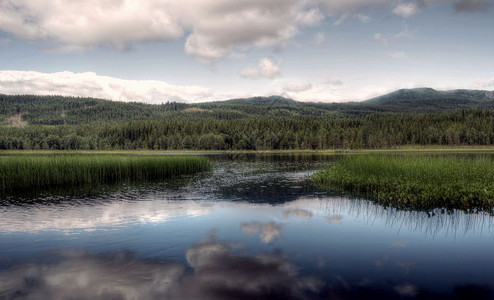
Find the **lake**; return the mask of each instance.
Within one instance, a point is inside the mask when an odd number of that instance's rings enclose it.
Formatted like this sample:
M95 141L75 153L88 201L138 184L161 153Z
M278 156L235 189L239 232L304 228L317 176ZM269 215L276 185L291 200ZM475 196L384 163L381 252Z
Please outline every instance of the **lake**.
M0 299L307 299L405 299L418 298L491 299L494 295L494 218L485 212L468 213L438 209L430 211L400 210L339 193L330 193L314 184L310 176L339 158L335 155L297 154L222 154L207 156L213 163L213 171L165 182L110 186L103 190L85 191L55 191L39 196L19 196L2 199L0 209Z

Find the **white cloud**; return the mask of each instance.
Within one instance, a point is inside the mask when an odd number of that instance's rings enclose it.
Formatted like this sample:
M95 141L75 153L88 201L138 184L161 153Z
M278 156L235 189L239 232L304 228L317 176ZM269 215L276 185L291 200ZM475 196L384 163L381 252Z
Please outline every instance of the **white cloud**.
M315 44L318 45L322 44L325 40L325 34L323 32L319 32L315 34L314 37Z
M374 11L392 9L394 13L403 17L408 17L419 12L420 8L425 7L432 3L452 3L456 11L479 11L489 6L489 0L458 0L454 1L428 0L402 3L395 0L254 0L247 1L229 0L98 0L47 0L41 1L18 0L0 2L0 31L23 39L44 41L50 45L44 45L60 51L85 50L100 46L118 49L128 49L137 43L185 39L185 52L203 61L210 62L232 55L236 52L251 48L282 47L306 26L317 26L328 16L337 18L335 25L341 24L346 18L357 18L360 22L367 23L371 18L367 15Z
M145 1L123 0L78 1L68 0L47 0L43 1L19 0L14 2L6 1L0 2L0 30L24 39L43 40L54 43L54 47L64 51L83 50L98 46L103 46L118 49L127 49L140 42L167 41L186 37L185 52L205 61L211 61L228 56L236 46L261 47L281 46L298 33L300 27L317 25L324 17L317 4L309 0L238 1L234 0L149 0Z
M475 81L473 84L474 87L477 88L487 88L494 87L494 77L491 77L493 78L484 81L480 80Z
M15 71L5 70L0 72L0 93L9 94L61 95L66 96L92 97L122 101L135 101L151 103L158 103L170 101L193 102L201 102L211 100L219 100L215 95L211 89L198 86L189 86L173 85L162 81L142 80L127 80L105 76L100 76L93 72L77 73L69 72L43 73L31 71Z
M263 78L272 79L281 76L281 67L282 61L278 61L278 63L273 62L270 58L264 58L260 60L257 68L253 67L249 67L242 70L240 75L244 78L255 79Z
M407 18L419 12L419 8L417 4L415 3L410 2L408 3L401 3L393 9L393 13L402 17Z
M362 23L367 23L371 21L371 18L368 16L363 14L359 14L355 17Z
M285 83L282 89L283 89L284 92L294 92L296 93L306 91L311 89L312 88L312 84L309 82L294 82L290 83Z
M381 42L385 45L388 45L388 40L387 38L382 35L384 34L379 33L375 33L373 37L374 37L374 39Z
M393 58L400 59L408 58L408 55L404 52L396 51L398 52L392 52L388 53L388 57L389 56Z

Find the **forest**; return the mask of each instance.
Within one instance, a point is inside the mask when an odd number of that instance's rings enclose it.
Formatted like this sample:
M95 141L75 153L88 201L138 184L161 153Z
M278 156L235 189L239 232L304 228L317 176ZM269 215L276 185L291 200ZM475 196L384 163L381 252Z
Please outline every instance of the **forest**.
M118 102L101 99L27 95L13 96L0 95L0 149L7 150L27 149L68 150L264 150L385 149L407 146L443 145L448 146L475 145L494 145L494 114L492 92L462 90L451 92L438 92L431 89L415 89L399 91L360 103L303 103L281 97L262 97L196 104L169 102L157 105Z

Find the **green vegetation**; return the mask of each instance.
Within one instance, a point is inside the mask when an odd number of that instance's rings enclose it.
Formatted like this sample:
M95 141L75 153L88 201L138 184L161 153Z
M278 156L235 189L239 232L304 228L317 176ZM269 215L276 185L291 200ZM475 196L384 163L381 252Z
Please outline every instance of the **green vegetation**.
M486 156L440 156L383 155L358 155L346 157L338 161L332 166L314 175L316 181L327 187L341 189L348 192L368 196L385 204L405 208L456 208L468 210L477 208L490 209L494 206L494 162Z
M427 89L399 90L399 91L361 103L303 103L281 97L262 97L196 104L166 103L155 105L117 102L99 99L25 95L13 96L0 95L0 150L259 150L314 150L337 149L389 149L418 146L479 146L494 145L494 92L462 90L443 92Z
M23 155L19 156L0 156L0 193L6 193L55 187L68 187L94 185L121 182L136 182L146 180L154 180L172 178L176 176L195 173L211 169L211 165L206 158L194 156L156 156L134 155Z

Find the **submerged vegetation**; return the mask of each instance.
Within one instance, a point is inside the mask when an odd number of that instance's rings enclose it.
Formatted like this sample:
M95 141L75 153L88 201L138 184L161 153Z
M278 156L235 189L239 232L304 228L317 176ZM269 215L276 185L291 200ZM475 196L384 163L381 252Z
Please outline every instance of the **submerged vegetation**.
M368 196L384 204L405 208L456 208L468 210L475 209L491 209L494 205L494 162L488 157L435 156L385 155L362 155L360 156L350 156L343 158L327 169L315 174L315 180L325 186L340 189L352 193Z
M204 157L190 156L156 156L134 155L50 155L46 156L36 155L22 156L8 156L0 157L0 193L7 193L11 192L64 186L65 187L95 185L122 182L135 182L149 180L168 179L176 176L195 173L211 169L211 163Z

